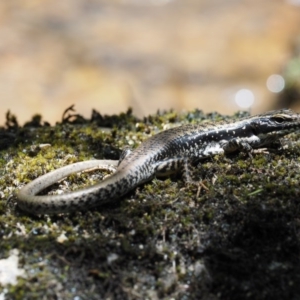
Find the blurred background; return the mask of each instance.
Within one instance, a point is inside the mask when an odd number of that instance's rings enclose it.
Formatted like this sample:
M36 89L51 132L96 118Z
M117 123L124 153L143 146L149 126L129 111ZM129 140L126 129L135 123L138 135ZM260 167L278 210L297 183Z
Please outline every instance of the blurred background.
M63 110L73 103L79 114L90 117L92 107L104 114L118 113L132 106L134 114L141 117L162 110L173 108L178 111L200 108L205 112L217 111L223 114L230 114L238 110L250 110L252 114L282 107L291 107L300 112L300 0L90 0L65 0L61 1L47 0L10 0L0 2L0 125L4 125L5 113L9 110L16 115L21 125L36 113L43 114L43 119L53 123L61 118Z

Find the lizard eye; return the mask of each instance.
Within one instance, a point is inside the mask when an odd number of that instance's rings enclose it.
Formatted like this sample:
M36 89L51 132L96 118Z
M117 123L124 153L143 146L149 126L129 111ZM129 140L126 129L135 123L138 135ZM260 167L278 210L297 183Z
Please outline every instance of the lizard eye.
M289 116L283 115L275 115L271 117L270 120L275 122L278 123L282 123L286 121L289 121L291 118Z
M284 122L284 118L280 117L272 117L271 120L276 122L277 123L283 123Z

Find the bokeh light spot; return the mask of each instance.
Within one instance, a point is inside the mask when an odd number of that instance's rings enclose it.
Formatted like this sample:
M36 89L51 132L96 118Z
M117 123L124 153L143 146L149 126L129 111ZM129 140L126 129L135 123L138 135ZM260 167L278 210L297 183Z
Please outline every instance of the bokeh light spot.
M266 83L267 87L270 91L274 93L278 93L282 91L283 90L285 86L285 82L284 78L280 75L276 74L272 74L274 75L269 76Z
M238 106L242 108L248 108L252 106L254 102L255 97L252 91L248 89L240 89L235 95L235 101Z

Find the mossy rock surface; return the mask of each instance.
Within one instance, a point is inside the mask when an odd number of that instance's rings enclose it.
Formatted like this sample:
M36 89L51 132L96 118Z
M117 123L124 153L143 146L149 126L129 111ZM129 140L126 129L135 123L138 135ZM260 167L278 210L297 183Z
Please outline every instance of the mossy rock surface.
M20 187L46 172L74 162L92 159L118 159L121 149L125 146L135 147L148 137L168 127L185 123L225 119L219 114L206 115L198 111L181 114L170 112L162 113L139 120L129 112L116 116L102 116L94 111L91 119L87 120L69 111L64 114L62 122L52 126L42 121L41 117L36 116L23 127L19 126L15 117L8 113L6 127L0 128L0 174L1 220L0 259L8 257L10 250L19 249L19 267L25 270L27 276L19 279L17 284L0 288L6 295L6 299L214 299L300 299L300 289L300 187L300 175L299 171L300 151L299 134L291 134L282 140L282 149L249 156L243 153L223 157L218 156L205 160L195 167L195 177L201 178L207 189L202 188L197 197L197 188L185 185L180 175L164 179L155 179L137 188L118 201L89 211L53 216L35 216L22 212L16 207L14 194ZM75 189L94 183L102 178L104 173L98 172L71 176L56 185L49 191Z

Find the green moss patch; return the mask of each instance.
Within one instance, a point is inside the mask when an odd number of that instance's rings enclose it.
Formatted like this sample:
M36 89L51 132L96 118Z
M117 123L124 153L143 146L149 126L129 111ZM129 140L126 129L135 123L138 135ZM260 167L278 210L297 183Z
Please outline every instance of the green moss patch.
M0 288L7 299L232 299L297 299L300 293L300 221L299 157L300 151L299 134L292 134L282 140L283 149L249 156L243 153L223 157L219 156L204 160L195 166L195 178L202 179L206 189L202 187L197 198L197 187L184 184L179 175L164 179L155 179L137 188L119 200L90 211L54 216L33 216L20 211L15 205L15 192L25 184L44 173L68 164L93 158L104 159L118 159L123 147L128 146L134 148L150 136L165 128L181 124L221 120L226 118L218 114L206 115L197 110L183 114L173 112L159 113L141 120L133 116L131 111L116 116L103 116L94 110L91 119L85 119L75 112L71 106L63 115L62 121L53 126L43 121L41 116L36 116L23 127L19 126L17 118L8 112L6 126L0 129L0 213L0 259L8 256L11 249L19 249L19 267L25 269L26 277L19 279L17 285ZM60 189L76 189L102 179L103 175L100 171L69 177L53 187L50 192Z

